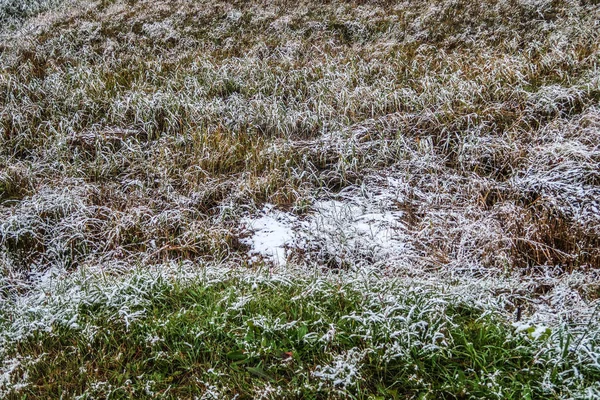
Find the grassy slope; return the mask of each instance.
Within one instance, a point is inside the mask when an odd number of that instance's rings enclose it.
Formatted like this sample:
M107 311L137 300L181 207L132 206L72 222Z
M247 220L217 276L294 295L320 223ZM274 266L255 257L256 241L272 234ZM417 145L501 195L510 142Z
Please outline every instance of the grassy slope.
M60 224L38 222L26 236L17 220L1 229L8 255L16 264L29 257L43 264L57 264L57 252L70 265L103 256L131 257L148 256L152 239L161 251L152 252L153 261L237 252L239 245L230 232L243 211L266 201L301 211L317 195L336 191L386 167L399 171L409 187L403 202L420 256L435 266L466 254L468 262L491 267L530 267L560 264L566 271L598 263L598 136L597 6L555 2L491 2L487 4L409 2L401 6L367 4L354 9L350 3L304 4L265 7L252 3L123 3L102 2L74 6L63 14L39 16L37 31L7 37L2 47L0 160L2 197L10 203L4 218L20 213L39 219L21 200L29 196L51 208L58 190L86 207L54 216ZM25 255L13 241L31 243ZM226 206L228 218L215 218ZM470 226L486 227L479 233Z
M568 297L543 298L557 289L546 281L554 274L582 274L587 277L568 293L593 307L600 294L596 280L600 259L600 143L599 6L592 1L512 1L304 2L205 2L139 1L82 2L35 16L52 3L40 1L18 11L12 2L0 2L0 20L16 25L29 16L22 30L4 30L0 39L0 267L4 364L6 390L45 397L62 389L71 394L97 390L100 397L131 379L139 394L142 383L131 375L134 368L146 369L157 385L156 392L176 395L217 385L228 397L238 392L250 396L294 379L298 390L325 395L389 396L393 390L401 397L426 394L491 396L500 386L505 396L565 396L597 381L597 328L590 329L570 354L548 350L565 347L558 328L543 346L518 336L477 307L447 307L439 314L459 323L445 335L453 339L437 361L421 354L384 364L377 341L340 336L334 349L303 341L287 331L254 344L259 355L236 361L236 332L248 332L248 320L263 312L277 318L308 283L301 274L287 291L266 290L243 316L224 317L225 328L207 329L218 357L183 348L184 338L168 338L165 351L171 359L182 358L176 372L149 360L153 352L139 341L160 328L152 315L146 314L131 332L123 327L119 310L100 305L76 310L83 331L57 327L63 319L37 315L39 325L26 335L11 336L28 313L15 305L44 292L34 278L40 274L104 269L126 275L133 266L185 261L247 267L247 250L239 240L240 219L268 202L299 215L309 212L315 197L328 197L371 176L390 174L403 177L406 189L397 208L405 213L406 233L415 252L404 268L523 276L535 283L510 296L511 311L541 303L568 303ZM182 335L211 310L194 306L195 302L208 304L232 288L250 290L235 280L226 280L217 287L155 288L157 299L143 305L164 315ZM362 382L346 389L313 374L353 348L367 350ZM362 287L355 282L346 289L358 301L336 311L338 296L295 300L308 309L329 305L328 323L347 330L345 315L369 311L370 300L356 298ZM101 363L113 371L120 362L128 368L112 375L85 365L98 349L87 350L89 328L112 332L95 344L107 352ZM487 387L475 366L500 370L499 382ZM275 353L289 351L305 370L297 375ZM404 372L415 364L426 367L420 387ZM545 380L531 388L522 372L525 364ZM322 269L308 251L293 260L304 267ZM286 319L314 324L322 316L309 312ZM215 364L229 377L207 376L204 366ZM361 269L365 259L348 259L344 267ZM460 369L466 380L453 387L451 374ZM245 367L260 368L269 378L254 375ZM21 388L17 384L26 369L29 385ZM567 374L548 366L557 360ZM111 388L91 385L105 380ZM212 311L225 311L227 301Z

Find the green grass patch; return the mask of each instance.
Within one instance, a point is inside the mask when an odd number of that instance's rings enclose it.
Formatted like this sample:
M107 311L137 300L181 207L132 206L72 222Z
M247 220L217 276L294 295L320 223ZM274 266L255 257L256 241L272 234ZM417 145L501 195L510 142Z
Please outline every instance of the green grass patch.
M540 388L547 369L538 359L540 341L534 341L527 333L515 334L514 329L497 317L427 290L405 287L396 282L376 283L322 279L253 277L233 277L216 280L175 281L146 274L132 277L116 286L84 286L82 299L71 312L15 342L6 358L20 360L20 365L13 370L12 378L27 376L25 384L13 385L9 398L54 398L80 396L87 398L189 398L197 396L252 398L262 395L272 398L554 398Z

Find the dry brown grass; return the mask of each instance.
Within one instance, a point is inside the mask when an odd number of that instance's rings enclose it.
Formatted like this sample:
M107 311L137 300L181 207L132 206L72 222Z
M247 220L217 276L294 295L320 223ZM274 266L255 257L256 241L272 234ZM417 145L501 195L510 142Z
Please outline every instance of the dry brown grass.
M0 45L0 183L3 225L0 233L6 272L15 264L48 266L60 259L67 267L110 257L149 260L245 257L235 235L240 217L268 202L302 214L314 199L362 182L365 177L386 174L404 177L409 186L402 202L414 247L425 264L457 266L465 264L496 268L527 269L556 264L566 271L599 264L598 245L598 102L599 98L597 5L592 2L491 0L478 3L468 1L352 2L224 2L79 2L38 15L16 30L4 30ZM47 214L46 207L63 207L59 193L77 198L77 207L64 209L61 215Z

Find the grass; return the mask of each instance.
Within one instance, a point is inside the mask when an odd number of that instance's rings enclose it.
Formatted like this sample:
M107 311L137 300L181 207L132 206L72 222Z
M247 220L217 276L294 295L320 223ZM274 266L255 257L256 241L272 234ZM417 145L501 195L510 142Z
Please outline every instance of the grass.
M0 391L11 397L160 397L264 397L449 398L598 398L598 325L592 320L599 301L600 257L600 99L598 1L535 0L345 1L312 2L204 1L112 0L108 1L0 0L0 310ZM279 249L285 254L285 267L253 247L263 217L291 237ZM226 265L233 277L188 282L186 276ZM156 266L186 265L195 272L161 274L158 282L144 271L156 271ZM369 272L382 280L358 282L352 274ZM253 275L256 268L274 271L265 282ZM332 326L337 332L330 342L309 339L324 337ZM407 324L413 308L422 314L414 326ZM65 283L47 286L48 275Z
M5 28L14 29L22 25L24 21L41 13L56 7L63 2L59 0L35 0L31 1L5 0L0 1L0 24Z
M327 278L222 272L217 277L200 274L192 278L176 279L164 273L139 271L129 278L116 280L90 276L75 279L81 297L59 319L29 330L5 353L7 358L27 354L13 373L13 377L27 376L27 384L5 392L6 398L99 398L191 398L195 396L239 398L273 397L284 398L562 398L562 393L549 389L552 383L564 382L574 358L568 354L553 368L548 370L550 332L534 340L526 331L519 332L496 316L428 288L408 287L396 280ZM54 292L29 313L39 313L44 308L62 307L72 286L55 284ZM27 312L5 311L2 321L12 334L8 321L36 321ZM578 384L583 387L592 385L599 377L597 369L579 370Z
M422 198L409 201L414 216L447 214L432 224L440 230L425 234L433 222L417 217L413 228L421 238L439 236L441 243L417 242L434 265L441 254L450 259L471 249L455 247L468 232L460 231L449 237L449 210L477 209L476 213L459 212L463 227L482 222L499 235L474 238L489 256L472 260L495 268L507 262L518 268L561 264L567 270L598 263L597 201L597 150L593 144L598 120L597 30L593 20L594 5L519 3L513 12L506 2L490 2L489 10L466 2L435 7L426 2L412 2L401 7L365 5L353 11L347 3L293 7L281 5L271 11L249 4L187 4L175 15L168 3L152 4L141 1L127 7L120 3L71 6L35 19L39 32L6 31L2 53L0 163L8 169L1 177L2 197L20 199L45 187L78 188L84 181L97 196L86 195L89 206L110 204L109 216L128 216L148 205L154 217L166 210L180 210L180 227L159 232L140 226L135 244L124 235L111 246L133 257L153 239L174 248L199 220L213 226L215 213L225 205L259 208L265 201L287 209L311 202L315 193L336 192L386 168L403 175ZM209 256L213 246L204 238L184 253L171 252L170 258ZM174 199L185 199L200 212L191 213ZM439 182L419 181L433 170ZM98 236L115 237L106 223ZM449 180L460 187L458 195L443 184ZM120 188L138 187L135 194L122 194ZM71 255L73 259L90 256L91 252ZM31 255L43 263L44 253ZM220 251L237 251L228 245ZM528 43L521 52L518 43Z

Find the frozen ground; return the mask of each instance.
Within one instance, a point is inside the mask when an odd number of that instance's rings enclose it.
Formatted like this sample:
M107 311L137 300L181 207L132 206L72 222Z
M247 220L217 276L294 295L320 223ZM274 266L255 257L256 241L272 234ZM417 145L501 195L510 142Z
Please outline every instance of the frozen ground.
M596 290L600 281L600 271L591 269L564 275L559 268L547 268L543 275L516 273L478 267L458 269L455 264L433 267L428 259L418 254L419 238L407 225L405 212L401 211L405 187L400 178L389 177L368 177L360 187L350 187L336 195L334 200L316 200L309 212L299 217L289 212L278 210L272 205L267 205L253 217L242 218L242 242L248 246L248 257L254 262L261 260L276 267L283 267L288 263L299 263L308 267L318 265L329 270L371 270L392 277L402 276L407 282L434 287L438 286L477 305L503 311L517 324L547 324L555 326L565 321L587 322L598 307L599 302L589 302L586 298L587 292ZM476 230L475 234L486 234L484 225L478 227L470 225L460 228Z
M316 312L312 345L325 357L302 373L311 391L325 384L335 396L362 395L356 381L374 382L362 368L377 354L409 354L399 338L425 337L435 342L446 326L462 332L483 327L490 317L510 338L525 338L529 350L541 347L534 366L548 373L534 392L510 380L523 372L508 372L502 385L494 373L467 372L474 386L497 389L495 397L593 398L597 396L600 282L600 6L594 1L456 0L289 2L162 1L0 0L0 389L12 396L60 397L54 373L73 360L85 359L88 339L104 337L106 348L121 341L154 352L141 362L186 354L191 359L204 355L178 347L177 334L167 349L157 350L168 338L158 335L200 309L233 315L228 327L207 324L227 363L246 360L223 339L245 335L239 344L263 351L292 378L287 348L280 355L267 352L277 346L254 335L255 329L296 337L297 350L306 344L294 330L301 319L285 315L295 303L309 309L325 302L338 319L325 328ZM279 396L283 386L257 384L265 372L255 366L237 376L225 367L202 376L180 371L178 389L189 388L192 377L206 383L204 393ZM130 390L127 376L105 377L101 368L83 364L69 367L72 388L82 388L90 374L98 398L114 390ZM335 333L349 321L360 322L363 336L355 343ZM417 387L420 378L402 371L388 379ZM272 290L266 300L256 288L276 288L296 293L288 298ZM121 361L120 348L104 367L111 371ZM61 358L76 341L80 358ZM351 296L358 308L346 313L345 295ZM465 350L446 341L443 354ZM218 386L225 375L234 377L229 389ZM278 311L272 320L253 315L259 312ZM434 320L444 321L436 332L425 329ZM194 280L197 289L176 291ZM161 393L168 393L170 381L164 380ZM153 393L152 378L142 388ZM518 347L506 359L519 359ZM467 396L457 388L451 396ZM391 314L397 326L386 325ZM472 353L466 361L480 362Z

